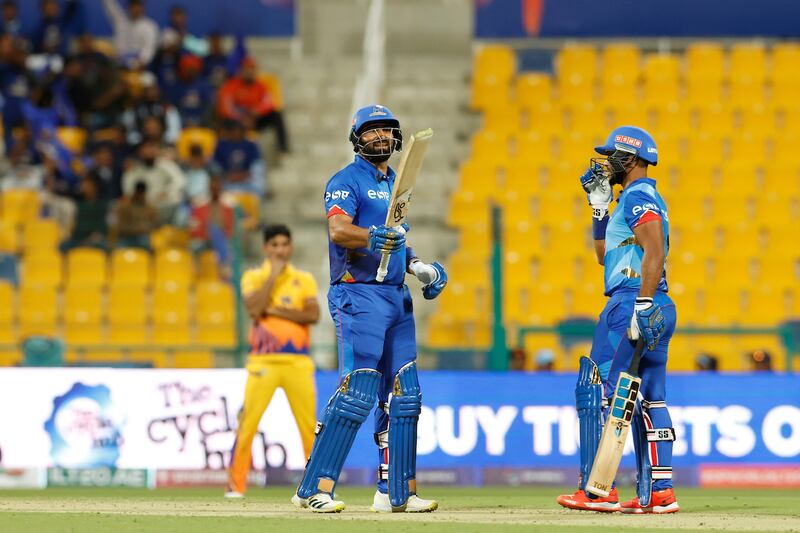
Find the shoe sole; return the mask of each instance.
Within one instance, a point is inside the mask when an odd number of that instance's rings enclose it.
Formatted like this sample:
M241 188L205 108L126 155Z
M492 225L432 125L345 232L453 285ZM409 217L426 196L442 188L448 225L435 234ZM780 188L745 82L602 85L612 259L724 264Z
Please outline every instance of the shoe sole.
M604 502L580 504L577 503L571 504L567 502L557 501L561 506L573 510L611 513L620 511L621 507L619 503Z
M317 509L309 506L308 508L311 512L324 514L335 513L341 513L345 509L345 505L341 504L342 505L337 505L332 509Z
M635 508L622 508L620 512L627 514L668 514L678 512L680 509L677 502L674 502L665 506L657 506L642 508L641 507Z

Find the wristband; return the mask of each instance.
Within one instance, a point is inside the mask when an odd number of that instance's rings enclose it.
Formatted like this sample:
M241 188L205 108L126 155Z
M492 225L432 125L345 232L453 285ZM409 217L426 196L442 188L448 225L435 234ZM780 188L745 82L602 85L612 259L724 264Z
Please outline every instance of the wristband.
M610 218L607 213L603 217L598 219L593 216L592 221L592 232L594 240L605 240L606 236L606 229L608 225Z

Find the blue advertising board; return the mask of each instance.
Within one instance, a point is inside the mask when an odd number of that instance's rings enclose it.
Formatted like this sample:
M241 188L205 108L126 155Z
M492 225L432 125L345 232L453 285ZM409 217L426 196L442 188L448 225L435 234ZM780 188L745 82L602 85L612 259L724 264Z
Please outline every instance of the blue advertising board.
M570 37L752 37L756 36L777 37L797 37L800 33L800 3L783 0L763 0L756 5L748 0L727 0L723 2L698 2L691 0L651 0L647 1L619 0L612 2L598 2L594 0L475 0L475 36L479 38Z

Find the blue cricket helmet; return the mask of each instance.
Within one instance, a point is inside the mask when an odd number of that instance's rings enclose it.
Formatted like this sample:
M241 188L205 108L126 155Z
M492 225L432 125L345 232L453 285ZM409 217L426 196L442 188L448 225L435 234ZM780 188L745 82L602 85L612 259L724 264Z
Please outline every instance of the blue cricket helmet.
M387 125L400 131L400 123L388 108L381 105L375 104L358 109L353 117L349 137L350 141L354 144L358 143L358 138L364 127L372 123L382 123ZM401 134L398 141L402 142ZM401 146L396 148L400 150Z
M644 129L634 126L621 126L614 129L609 135L604 145L595 147L595 151L599 154L604 155L610 155L618 150L634 154L639 158L654 166L657 165L658 155L656 144L652 136Z

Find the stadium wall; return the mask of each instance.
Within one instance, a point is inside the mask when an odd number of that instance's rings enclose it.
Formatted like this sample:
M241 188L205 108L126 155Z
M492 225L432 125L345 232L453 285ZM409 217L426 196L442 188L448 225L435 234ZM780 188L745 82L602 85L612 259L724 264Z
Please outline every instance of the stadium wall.
M242 402L246 373L237 369L165 370L82 368L35 369L7 368L0 375L0 466L27 478L60 485L106 483L157 485L219 484L234 441L237 414ZM424 404L419 433L420 480L450 484L570 484L575 480L578 449L577 421L573 401L574 375L483 372L428 372L422 374ZM800 377L774 374L678 374L671 378L668 400L678 438L675 448L676 475L680 483L703 485L749 483L800 485ZM255 482L286 483L293 483L305 463L298 434L286 399L280 390L263 418L254 451ZM351 483L370 483L374 476L375 451L371 422L362 427L346 466L345 480ZM320 407L337 384L336 373L322 372L317 375ZM634 464L630 441L623 463L623 477L631 477ZM43 472L49 468L48 476L31 474L28 469Z

